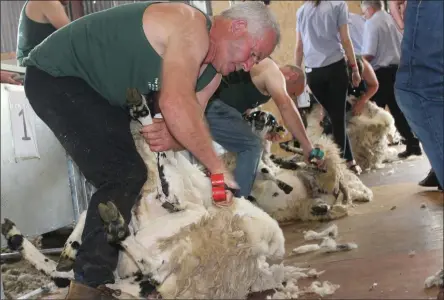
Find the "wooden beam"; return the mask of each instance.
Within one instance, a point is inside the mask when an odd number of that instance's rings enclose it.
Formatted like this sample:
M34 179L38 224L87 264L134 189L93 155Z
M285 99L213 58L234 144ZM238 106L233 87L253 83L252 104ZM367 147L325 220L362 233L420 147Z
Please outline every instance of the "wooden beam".
M70 3L71 8L72 20L73 21L79 18L84 16L83 0L71 0Z

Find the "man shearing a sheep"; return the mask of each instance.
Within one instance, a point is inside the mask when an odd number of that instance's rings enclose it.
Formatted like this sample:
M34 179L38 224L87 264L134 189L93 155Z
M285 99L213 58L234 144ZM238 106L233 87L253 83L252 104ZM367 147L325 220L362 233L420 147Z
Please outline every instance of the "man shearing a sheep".
M302 70L294 66L286 66L279 68L271 58L266 58L251 68L250 72L239 70L223 78L220 86L208 104L205 114L214 140L227 150L237 154L236 167L234 171L234 177L239 186L238 196L248 197L250 195L263 149L262 140L252 130L250 125L243 119L242 114L249 110L267 102L272 98L277 106L286 126L295 138L299 141L307 161L314 147L308 138L299 113L291 97L299 96L303 92L305 84L305 77ZM280 136L268 136L269 140L276 141ZM322 160L318 160L318 165L322 166Z
M114 299L113 292L106 288L105 284L114 282L114 275L119 253L118 248L107 242L98 208L99 204L112 200L128 223L131 217L131 211L147 178L147 170L144 162L137 151L130 130L130 123L126 99L127 89L136 89L143 94L160 90L159 106L164 119L158 119L151 125L143 128L142 132L152 151L164 151L177 148L181 145L188 150L213 174L225 174L225 185L236 190L237 185L214 150L210 133L203 119L203 112L208 100L219 85L221 76L239 69L250 70L252 66L271 54L280 40L280 29L277 21L269 9L261 2L245 2L232 7L212 18L188 4L177 2L166 3L148 2L138 2L119 6L86 16L61 28L33 49L23 63L27 68L24 86L27 98L36 113L49 127L89 181L97 188L89 204L82 240L74 266L75 280L71 284L67 299ZM227 191L227 203L231 198L231 194Z

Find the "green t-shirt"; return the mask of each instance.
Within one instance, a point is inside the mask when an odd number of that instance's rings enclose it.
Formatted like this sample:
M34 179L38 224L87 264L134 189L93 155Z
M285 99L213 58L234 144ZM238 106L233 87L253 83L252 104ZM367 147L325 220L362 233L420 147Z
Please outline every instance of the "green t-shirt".
M46 72L55 77L72 76L81 78L105 98L113 105L120 106L126 106L126 92L128 88L134 88L143 94L147 94L151 91L158 91L161 87L161 73L162 59L156 52L148 41L143 30L142 17L147 7L157 2L137 2L118 6L82 17L58 30L43 42L33 49L23 63L26 66L34 66ZM196 91L203 89L218 73L212 65L208 66L197 81ZM211 21L209 16L205 15L207 19L207 29L211 29Z
M249 109L252 109L269 101L271 96L262 94L253 83L250 73L241 70L233 72L228 75L223 77L220 85L211 99L218 99L242 113Z

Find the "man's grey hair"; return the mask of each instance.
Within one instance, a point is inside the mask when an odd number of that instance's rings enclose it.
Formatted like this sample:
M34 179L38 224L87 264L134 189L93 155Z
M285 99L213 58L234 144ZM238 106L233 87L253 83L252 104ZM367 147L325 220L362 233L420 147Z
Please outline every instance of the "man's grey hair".
M229 8L223 11L220 15L225 18L233 20L239 19L247 21L247 28L249 33L255 38L259 38L263 36L267 30L271 30L275 33L276 37L275 45L279 44L281 37L279 24L275 16L271 10L261 1L246 1L241 3L236 4Z
M365 0L361 1L361 6L364 7L371 7L377 10L381 10L384 9L384 4L383 0Z

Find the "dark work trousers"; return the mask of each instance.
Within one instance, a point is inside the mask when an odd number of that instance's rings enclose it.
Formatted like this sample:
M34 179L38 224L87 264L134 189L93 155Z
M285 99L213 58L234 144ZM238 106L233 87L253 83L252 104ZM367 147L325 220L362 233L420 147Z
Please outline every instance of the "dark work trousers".
M346 131L345 115L346 97L349 80L346 63L344 59L327 66L318 68L311 68L311 71L306 72L307 80L309 87L319 103L323 106L328 115L331 122L333 137L343 154L343 158L348 162L353 160L352 150L350 144Z
M401 136L405 139L407 148L414 147L419 147L419 141L414 135L404 115L397 104L394 92L394 87L398 65L390 65L392 66L380 68L375 71L379 84L379 88L372 100L380 107L385 109L386 104L387 105L393 117L395 122L395 126L399 132Z
M91 182L97 189L89 203L85 225L82 236L82 243L78 252L74 266L75 280L84 284L95 287L101 284L114 282L113 272L116 268L118 260L119 248L107 242L103 224L98 211L98 204L113 201L122 214L126 222L130 221L132 207L140 196L141 189L147 179L147 170L144 162L137 151L129 127L130 119L126 110L112 105L80 78L72 77L54 77L34 67L27 67L24 85L27 97L32 107L40 119L50 128L67 152L73 159L87 180Z

